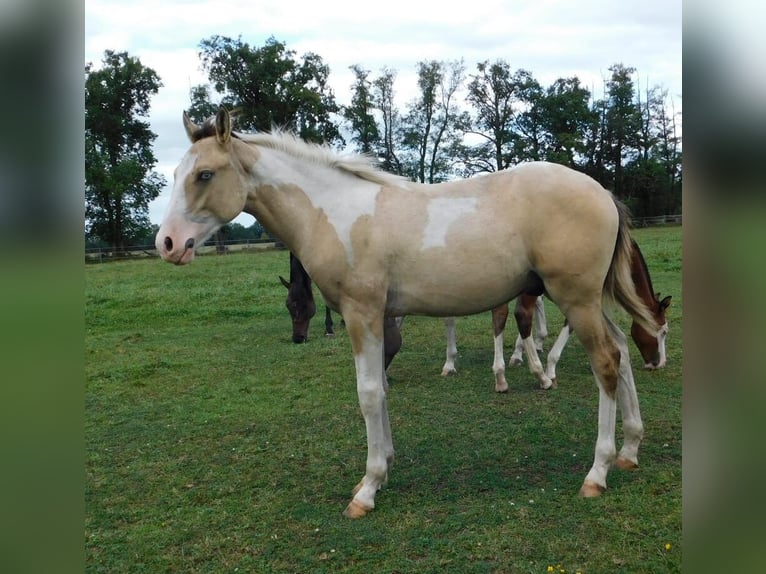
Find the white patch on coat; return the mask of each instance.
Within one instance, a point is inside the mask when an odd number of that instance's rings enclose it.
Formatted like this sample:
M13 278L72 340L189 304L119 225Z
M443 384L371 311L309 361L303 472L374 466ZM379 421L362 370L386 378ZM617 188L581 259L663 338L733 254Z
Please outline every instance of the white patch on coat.
M307 167L296 166L294 158L277 149L262 148L259 163L263 165L262 173L270 175L262 179L262 183L277 186L288 184L295 185L304 192L314 208L323 212L345 248L349 264L353 265L354 256L351 240L351 231L353 226L360 217L374 214L376 206L376 199L381 187L380 183L370 182L336 170L311 170Z
M423 234L422 249L446 246L446 236L451 225L476 210L477 198L436 198L429 201L427 212L427 222Z
M360 217L374 214L376 205L376 198L381 186L367 183L352 193L341 195L335 192L336 190L330 187L312 190L308 195L309 199L314 207L323 211L345 248L349 264L353 265L354 259L351 237L351 233L353 226Z

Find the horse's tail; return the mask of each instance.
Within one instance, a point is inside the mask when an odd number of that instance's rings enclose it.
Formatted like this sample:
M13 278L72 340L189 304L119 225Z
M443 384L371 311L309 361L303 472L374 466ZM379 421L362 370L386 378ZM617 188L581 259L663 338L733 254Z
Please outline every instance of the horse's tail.
M631 271L632 241L630 233L630 217L627 208L617 199L613 198L619 214L619 228L613 258L605 280L604 289L605 297L615 300L649 333L656 335L659 327L648 308L637 294Z

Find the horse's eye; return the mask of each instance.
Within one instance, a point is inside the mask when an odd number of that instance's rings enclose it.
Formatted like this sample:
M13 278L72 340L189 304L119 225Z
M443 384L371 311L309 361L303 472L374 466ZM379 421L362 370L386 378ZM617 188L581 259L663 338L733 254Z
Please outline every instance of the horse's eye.
M214 172L210 170L202 170L198 175L198 180L201 181L207 181L213 178Z

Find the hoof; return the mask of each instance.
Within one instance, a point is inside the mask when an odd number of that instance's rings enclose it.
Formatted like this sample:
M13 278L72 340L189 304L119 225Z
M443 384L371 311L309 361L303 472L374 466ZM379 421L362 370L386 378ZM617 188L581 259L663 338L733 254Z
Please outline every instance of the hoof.
M556 387L555 386L554 381L549 379L549 380L540 383L540 388L543 390L548 390Z
M518 366L523 364L523 359L514 357L511 357L509 360L510 365L513 366Z
M456 369L443 369L441 376L446 377L448 376L457 374L457 373Z
M330 338L335 337L335 333L333 332L331 333L325 333L325 337L326 337Z
M344 511L343 515L348 518L355 519L360 518L364 516L373 509L371 508L367 508L355 500L352 500Z
M597 484L589 481L583 483L579 492L579 496L584 498L588 498L600 496L606 489L606 487Z
M622 457L618 457L614 462L614 466L622 470L633 470L639 468L637 463Z
M507 382L503 381L502 383L496 383L495 390L498 393L507 393L509 388L509 387Z

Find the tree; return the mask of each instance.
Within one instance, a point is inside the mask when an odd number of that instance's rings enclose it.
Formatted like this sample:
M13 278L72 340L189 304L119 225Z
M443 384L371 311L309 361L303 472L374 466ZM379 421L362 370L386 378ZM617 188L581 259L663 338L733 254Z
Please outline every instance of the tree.
M365 70L356 64L349 67L354 72L355 80L351 87L352 93L351 105L343 108L343 116L350 124L352 135L352 139L357 145L357 151L364 153L370 153L377 152L380 146L380 136L376 120L373 113L375 106L372 90L372 83L368 80L369 70Z
M397 143L400 139L401 127L401 120L399 112L394 103L395 93L393 87L397 72L387 68L382 68L380 76L373 81L373 101L381 113L383 128L382 143L383 169L398 175L404 175L403 166L396 153Z
M328 85L329 69L318 55L309 52L297 61L294 51L272 37L268 39L263 47L254 48L241 40L216 35L201 42L199 56L215 90L222 95L222 104L238 109L237 122L243 130L270 131L273 127L293 129L299 137L308 141L331 144L343 142L339 130L330 117L339 111L332 89Z
M639 111L635 101L635 90L632 76L636 69L618 63L608 68L612 73L611 78L605 83L607 88L604 132L605 144L603 151L605 155L605 162L613 168L613 182L612 189L618 197L622 197L624 181L623 174L623 161L632 159L632 154L637 153L638 143L638 135L640 131L641 121Z
M521 69L514 73L512 80L519 104L520 109L513 121L513 129L517 136L513 138L513 151L509 162L536 161L544 159L545 133L543 101L544 97L544 90L540 84L529 71Z
M463 160L469 173L500 171L508 166L509 147L513 141L512 122L515 112L513 106L517 99L516 86L508 63L501 59L490 65L487 60L477 65L477 74L470 76L471 80L468 84L466 100L474 110L473 128L468 132L478 135L485 140L480 144L467 149Z
M149 128L149 123L142 119L148 116L151 96L157 93L162 84L156 72L125 52L107 50L102 61L102 67L96 71L90 63L85 67L85 169L86 203L85 210L86 232L89 236L96 237L120 250L143 237L151 226L148 217L148 204L159 195L165 183L164 177L152 171L157 162L151 148L156 136Z
M588 103L590 99L590 92L581 86L578 77L560 78L547 88L539 103L543 132L543 158L548 161L562 164L574 168L578 167L577 160L583 157L585 150L585 137L586 131L592 120Z
M403 146L410 150L410 159L408 163L408 175L417 181L433 183L447 179L452 163L452 157L445 152L451 148L455 139L463 135L457 120L461 117L457 110L455 95L464 78L464 66L462 61L447 63L436 61L418 62L418 86L421 92L416 100L410 104L409 111L404 121Z
M190 88L190 105L187 114L193 122L200 124L217 113L219 106L213 103L210 92L210 87L207 85L198 85Z

